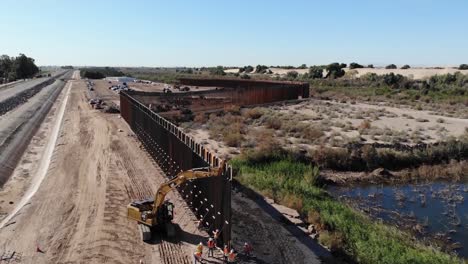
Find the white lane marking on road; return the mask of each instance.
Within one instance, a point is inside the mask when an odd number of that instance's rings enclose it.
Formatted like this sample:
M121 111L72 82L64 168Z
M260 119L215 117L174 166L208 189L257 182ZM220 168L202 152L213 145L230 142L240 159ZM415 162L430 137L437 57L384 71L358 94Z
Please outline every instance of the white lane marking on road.
M14 209L6 218L4 218L0 224L0 230L23 208L35 194L46 175L51 161L52 156L58 137L63 118L68 100L72 84L73 83L69 82L67 88L65 97L60 107L54 127L41 160L40 161L39 167L35 174L31 185L28 190Z

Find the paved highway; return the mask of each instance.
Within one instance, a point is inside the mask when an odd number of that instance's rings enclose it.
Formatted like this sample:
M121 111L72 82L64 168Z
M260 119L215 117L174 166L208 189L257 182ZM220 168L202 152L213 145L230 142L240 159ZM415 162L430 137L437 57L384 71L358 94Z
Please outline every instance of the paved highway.
M1 102L10 98L16 95L17 94L32 88L35 86L51 79L53 77L44 77L42 78L32 79L5 87L1 88L0 89L0 102ZM55 76L59 74L65 72L63 71L59 71L54 73L52 76Z

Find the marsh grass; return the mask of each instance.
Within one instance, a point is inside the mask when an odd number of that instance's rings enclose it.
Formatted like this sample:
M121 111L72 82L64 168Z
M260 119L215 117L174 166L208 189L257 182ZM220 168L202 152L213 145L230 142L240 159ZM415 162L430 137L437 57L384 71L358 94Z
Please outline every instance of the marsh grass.
M322 229L319 240L333 250L340 250L345 252L357 262L362 263L454 263L460 262L457 258L442 252L437 249L423 245L414 241L410 235L390 226L374 221L343 203L332 198L327 192L316 185L318 174L318 168L311 165L299 162L284 156L278 156L265 162L254 162L244 159L235 159L230 162L238 171L236 178L241 183L283 204L290 205L298 209L302 217Z

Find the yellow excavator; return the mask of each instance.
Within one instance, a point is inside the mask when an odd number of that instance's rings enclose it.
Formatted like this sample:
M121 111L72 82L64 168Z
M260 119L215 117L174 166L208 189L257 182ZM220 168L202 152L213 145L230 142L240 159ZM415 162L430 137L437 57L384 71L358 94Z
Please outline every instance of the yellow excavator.
M138 221L141 232L143 241L150 241L152 238L152 232L156 230L165 232L168 237L172 237L175 236L176 230L174 225L172 222L174 214L174 205L169 201L164 199L168 192L185 182L203 178L221 176L223 172L225 163L223 160L219 167L211 167L197 168L181 172L177 176L161 185L155 195L154 199L150 199L135 201L131 203L127 206L127 215L129 219Z

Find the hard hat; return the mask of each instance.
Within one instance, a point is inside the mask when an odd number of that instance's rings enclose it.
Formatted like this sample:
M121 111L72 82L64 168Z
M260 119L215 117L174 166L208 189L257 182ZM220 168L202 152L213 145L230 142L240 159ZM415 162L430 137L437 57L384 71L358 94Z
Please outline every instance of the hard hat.
M234 253L234 251L235 250L231 249L230 253Z
M243 244L247 246L249 244L246 242Z
M210 237L209 240L210 241L212 241L214 239Z
M201 241L199 244L199 245L203 245Z

